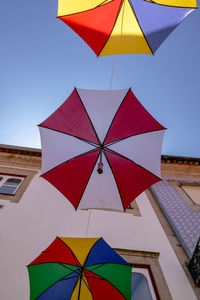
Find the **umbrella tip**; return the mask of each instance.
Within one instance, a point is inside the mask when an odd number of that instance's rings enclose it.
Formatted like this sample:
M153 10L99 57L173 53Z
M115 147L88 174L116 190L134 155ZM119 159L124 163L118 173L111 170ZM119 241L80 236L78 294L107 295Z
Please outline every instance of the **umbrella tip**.
M103 164L104 163L100 162L99 161L98 166L97 172L100 174L104 173L103 172Z

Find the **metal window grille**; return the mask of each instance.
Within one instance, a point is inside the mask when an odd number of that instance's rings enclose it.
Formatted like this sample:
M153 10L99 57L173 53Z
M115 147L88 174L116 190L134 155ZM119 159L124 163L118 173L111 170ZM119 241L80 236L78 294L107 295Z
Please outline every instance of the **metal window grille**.
M188 268L197 287L200 287L200 237L198 241L193 254L192 257L187 265Z

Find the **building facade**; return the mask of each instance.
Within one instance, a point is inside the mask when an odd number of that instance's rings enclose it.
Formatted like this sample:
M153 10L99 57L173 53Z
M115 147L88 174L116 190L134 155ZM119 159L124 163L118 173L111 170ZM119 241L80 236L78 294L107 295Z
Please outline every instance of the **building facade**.
M38 256L57 236L74 237L102 237L123 257L133 266L133 299L163 299L188 300L199 299L199 289L195 284L185 264L191 258L198 240L199 226L199 215L198 190L200 182L200 171L199 160L182 158L162 157L162 171L163 181L159 182L138 197L124 213L120 212L91 209L75 211L70 202L58 191L40 176L41 164L41 152L37 149L0 145L0 257L1 274L0 287L0 300L29 300L29 280L26 266Z

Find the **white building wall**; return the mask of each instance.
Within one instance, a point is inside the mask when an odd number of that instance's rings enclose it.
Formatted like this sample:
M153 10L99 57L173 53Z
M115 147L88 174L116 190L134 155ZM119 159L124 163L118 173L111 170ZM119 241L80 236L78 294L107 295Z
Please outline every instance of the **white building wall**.
M83 211L75 211L71 204L51 185L43 179L36 175L27 189L19 203L16 204L1 200L0 204L6 204L0 211L0 300L29 300L29 280L26 266L38 256L52 241L56 236L93 237L101 236L114 248L158 252L160 252L159 261L171 294L174 300L193 300L197 299L177 258L155 214L145 194L144 193L138 197L137 202L142 216L138 217L131 214L115 212L95 210Z

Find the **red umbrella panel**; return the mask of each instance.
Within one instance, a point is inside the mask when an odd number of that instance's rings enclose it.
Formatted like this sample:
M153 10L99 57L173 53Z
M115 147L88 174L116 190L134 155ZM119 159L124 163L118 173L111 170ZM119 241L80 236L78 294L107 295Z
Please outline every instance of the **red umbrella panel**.
M95 90L75 89L68 98L52 115L39 125L42 148L42 176L59 190L72 204L77 209L98 208L102 209L125 210L136 197L150 186L160 180L160 166L162 142L165 128L154 119L141 104L130 89L118 90Z

